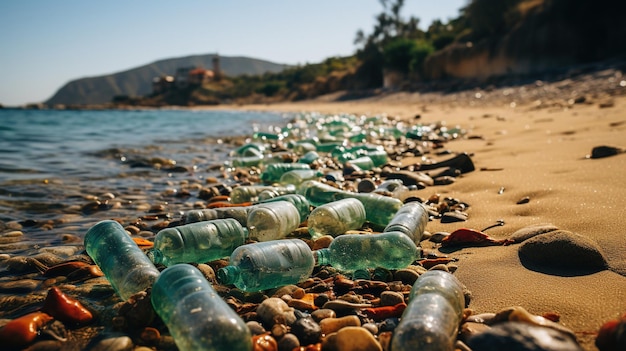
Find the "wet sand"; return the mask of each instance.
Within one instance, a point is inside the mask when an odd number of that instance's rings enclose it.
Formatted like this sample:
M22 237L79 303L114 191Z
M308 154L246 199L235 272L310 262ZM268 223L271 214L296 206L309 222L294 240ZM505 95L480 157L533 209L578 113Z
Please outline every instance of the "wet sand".
M238 108L277 111L315 111L326 113L388 114L410 123L444 121L450 126L459 125L468 130L468 138L445 144L450 151L471 153L477 171L461 175L454 184L427 188L416 192L424 199L435 193L458 198L470 204L468 221L453 223L430 222L427 227L428 232L451 232L459 228L483 229L502 219L506 224L485 231L495 238L507 238L518 229L537 224L552 224L560 229L580 234L598 244L608 263L608 269L593 273L582 270L547 270L525 267L519 255L520 243L506 246L471 247L455 250L448 255L458 258L456 276L473 292L470 307L475 313L496 312L509 306L521 306L537 316L551 311L560 315L560 323L573 330L585 350L595 350L594 338L602 323L626 312L626 236L623 232L626 222L626 154L596 159L586 159L594 147L604 145L626 148L626 96L596 96L574 103L566 97L560 101L516 103L513 108L508 100L501 99L491 103L482 103L473 106L466 100L461 104L441 98L425 103L419 94L397 93L379 97L340 102L324 99L299 103L249 106ZM524 196L530 200L526 203L517 204Z

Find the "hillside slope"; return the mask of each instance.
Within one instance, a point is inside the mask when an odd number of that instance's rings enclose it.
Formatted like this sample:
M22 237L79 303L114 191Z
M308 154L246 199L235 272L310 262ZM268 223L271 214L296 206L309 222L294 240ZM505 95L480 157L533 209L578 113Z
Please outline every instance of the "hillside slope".
M62 87L45 103L49 105L64 104L77 104L81 105L88 104L101 104L110 102L115 95L141 96L149 94L152 88L151 84L154 77L165 75L174 75L177 68L182 67L196 66L211 69L214 54L206 54L160 60L156 62L124 71L102 76L82 78L70 81ZM245 74L254 75L269 72L279 72L289 66L267 61L245 57L234 57L220 56L220 67L222 72L228 76L236 76Z

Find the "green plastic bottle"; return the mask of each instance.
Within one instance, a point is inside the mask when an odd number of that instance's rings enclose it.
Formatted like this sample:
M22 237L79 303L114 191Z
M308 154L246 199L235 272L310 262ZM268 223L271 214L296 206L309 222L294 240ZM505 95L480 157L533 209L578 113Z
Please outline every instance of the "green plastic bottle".
M230 199L232 203L237 204L248 202L252 202L256 201L260 193L266 190L271 190L276 192L277 194L282 195L296 192L296 187L292 185L278 186L250 185L246 185L244 186L240 186L233 188L230 194Z
M278 183L285 184L291 184L297 187L299 185L303 182L309 180L316 180L320 178L324 174L320 170L306 169L299 169L295 170L288 171L281 176Z
M465 304L462 284L450 273L438 270L431 270L421 275L414 284L409 297L409 303L402 316L400 323L394 331L391 350L397 351L422 350L431 351L439 350L450 351L454 350L459 325Z
M219 219L231 218L235 219L243 226L247 226L247 215L250 209L250 206L234 206L232 207L223 207L204 209L188 210L183 216L183 220L186 224Z
M230 264L218 270L217 275L219 283L227 285L234 285L238 288L245 291L257 291L270 289L292 284L296 284L309 278L315 265L313 253L307 244L299 239L284 239L243 245L236 249L230 257Z
M261 180L266 183L270 183L279 182L282 175L288 171L297 170L301 170L305 169L310 170L310 165L303 163L274 163L266 166L266 167L261 174Z
M419 244L429 219L428 213L425 207L420 202L408 202L402 206L386 227L385 227L384 232L395 231L401 232L405 234L418 246Z
M359 200L352 198L348 198L335 201L316 207L309 216L308 221L308 230L314 240L324 235L330 235L335 237L348 231L361 228L365 221L366 214L364 206Z
M384 196L372 193L357 193L341 190L317 181L304 181L298 188L298 193L306 197L310 204L316 207L326 203L346 198L357 198L363 205L366 212L366 220L372 224L377 229L385 228L403 204L400 200L392 197Z
M380 267L388 269L399 269L406 268L414 261L419 258L419 252L417 247L409 237L403 233L399 232L387 232L379 234L348 234L337 237L331 243L329 247L315 251L318 265L330 265L340 271L347 272Z
M282 201L287 201L293 204L297 209L300 216L300 223L306 221L311 211L311 207L308 201L304 196L297 194L287 194L267 199L261 200L260 199L259 203L264 203Z
M164 270L154 284L151 294L151 302L155 311L165 323L179 350L184 351L208 350L223 351L247 351L252 350L252 337L249 329L245 323L237 314L216 292L198 269L188 264L176 264Z
M295 206L291 203L287 201L277 201L258 204L252 207L248 214L247 223L250 238L259 241L267 241L281 239L287 236L297 228L301 222L300 214Z
M309 151L300 157L298 160L299 163L309 164L309 165L320 158L319 154L315 151Z
M244 244L248 236L248 230L242 227L238 221L231 218L198 222L165 229L158 232L154 241L154 246L148 253L148 257L156 264L161 264L168 266L179 263L203 263L229 256L236 248Z
M369 156L362 156L357 158L345 161L344 163L344 167L348 166L349 165L351 166L360 168L362 170L370 170L374 168L374 164L372 160Z
M111 220L106 220L97 223L89 229L85 236L84 241L85 248L88 254L101 269L113 288L122 299L126 300L133 295L150 287L159 275L159 271L118 222Z

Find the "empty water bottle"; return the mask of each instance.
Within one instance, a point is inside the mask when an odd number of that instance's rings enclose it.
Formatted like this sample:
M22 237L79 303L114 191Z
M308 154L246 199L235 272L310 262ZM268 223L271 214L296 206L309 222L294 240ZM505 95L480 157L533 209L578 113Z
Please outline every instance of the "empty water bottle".
M218 219L232 218L237 220L242 226L247 226L247 215L250 209L250 206L236 206L230 207L222 207L207 209L190 210L185 213L182 220L187 224Z
M310 164L319 159L320 156L319 155L316 151L310 151L306 153L299 158L298 161L300 163Z
M310 165L303 163L275 163L267 165L261 174L261 180L267 183L272 183L280 181L281 176L285 173L292 170L303 169L310 169Z
M414 261L419 258L419 252L417 247L409 237L403 233L399 232L388 232L379 234L351 234L339 236L332 241L329 247L315 251L318 265L330 265L341 271L348 272L352 272L363 269L367 269L380 267L388 269L398 269L405 268Z
M306 197L312 206L319 206L326 203L346 198L357 198L363 205L366 212L366 220L376 227L381 229L387 226L393 217L403 204L400 200L391 197L370 193L357 193L341 190L317 181L306 181L298 187L298 193Z
M308 219L308 229L313 239L326 235L330 235L335 237L350 230L358 229L364 224L366 215L365 209L363 205L359 200L352 198L348 198L335 201L319 206L312 211Z
M369 156L362 156L357 158L349 160L345 162L344 163L344 167L348 165L355 167L357 167L362 170L370 170L374 168L374 164L372 160Z
M218 280L221 284L234 285L238 288L245 291L257 291L269 289L291 284L296 284L309 278L315 265L315 261L311 250L305 242L299 239L284 239L250 244L241 246L232 253L229 265L218 270L217 275Z
M148 253L148 257L156 264L161 264L168 266L178 263L203 263L230 256L234 249L244 244L249 233L236 219L228 218L200 222L164 229L158 232L154 241L154 246Z
M122 299L126 300L131 296L150 287L159 275L159 271L118 222L111 220L106 220L97 223L89 229L84 238L84 243L86 251L103 272L113 288Z
M391 348L394 351L423 350L436 350L453 351L459 325L465 303L462 284L450 273L438 270L431 270L421 275L414 284L409 297L409 303L404 312L400 322L394 332Z
M232 203L237 204L248 202L252 202L256 201L260 193L266 190L271 190L276 192L277 194L282 195L291 193L295 193L296 187L292 185L278 186L249 185L248 185L244 186L240 186L233 188L230 194L230 198Z
M300 216L300 223L304 222L308 217L311 211L310 207L311 207L308 201L304 196L297 194L288 194L262 200L261 199L260 203L274 202L281 201L287 201L293 204L297 209Z
M429 220L428 213L425 207L420 202L408 202L402 206L386 227L385 227L384 232L395 231L401 232L407 235L417 245L419 245L422 236Z
M293 204L287 201L271 202L263 203L253 206L248 214L247 223L250 238L259 241L266 241L280 239L285 237L296 229L301 224L299 211Z
M320 170L306 169L300 170L292 170L285 173L279 178L279 183L284 184L291 184L297 187L299 185L305 181L310 180L314 180L318 179L324 174Z
M250 331L245 323L230 306L225 303L198 269L188 264L178 264L165 269L155 283L151 293L151 301L155 311L165 323L179 350L184 351L198 350L235 351L247 351L252 350L252 339Z

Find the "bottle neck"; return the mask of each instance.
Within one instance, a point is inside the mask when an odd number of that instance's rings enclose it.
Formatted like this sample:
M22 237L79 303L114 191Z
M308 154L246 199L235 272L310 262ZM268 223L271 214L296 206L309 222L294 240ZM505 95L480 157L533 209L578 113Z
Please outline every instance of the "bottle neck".
M235 281L237 281L240 275L240 268L236 266L230 266L230 265L219 269L217 273L217 279L220 284L227 285L233 285Z
M314 251L315 266L325 265L330 265L330 251L328 248L325 248Z
M163 255L161 251L155 248L149 250L146 254L149 260L154 264L161 264L163 261Z

